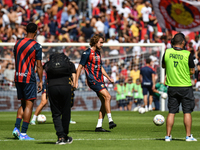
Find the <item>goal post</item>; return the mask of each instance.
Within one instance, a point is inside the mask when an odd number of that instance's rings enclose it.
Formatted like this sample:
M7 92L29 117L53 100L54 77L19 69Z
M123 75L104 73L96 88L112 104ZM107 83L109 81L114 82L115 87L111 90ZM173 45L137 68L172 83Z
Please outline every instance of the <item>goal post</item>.
M139 56L144 58L138 58L142 61L138 62L143 64L140 66L144 66L144 60L152 54L152 52L159 52L159 58L157 58L159 62L157 66L158 67L158 71L157 73L159 78L158 80L163 83L165 76L164 78L165 73L161 66L162 64L162 57L164 53L165 49L165 44L163 43L120 43L116 44L104 43L103 45L103 49L105 48L109 49L110 46L114 46L126 48L128 47L132 48L137 46L138 47L144 48L141 52L141 54L143 55ZM66 48L67 47L78 47L85 46L86 48L89 47L89 43L39 43L43 46L41 47L52 47L56 48L62 47ZM131 53L122 55L121 54L113 56L107 57L102 57L103 60L107 60L108 58L111 62L115 61L117 63L118 63L117 61L120 61L121 58L126 59L127 63L130 60L128 59L132 60L135 58L135 54ZM0 47L13 47L15 43L0 43ZM161 111L165 111L165 100L161 99L161 103L160 107ZM3 60L8 60L8 58L3 58L5 57L0 56L0 59ZM80 59L70 59L73 60L75 62L79 62ZM84 92L87 93L88 93L88 91ZM12 61L14 61L13 58ZM63 48L59 48L61 49Z

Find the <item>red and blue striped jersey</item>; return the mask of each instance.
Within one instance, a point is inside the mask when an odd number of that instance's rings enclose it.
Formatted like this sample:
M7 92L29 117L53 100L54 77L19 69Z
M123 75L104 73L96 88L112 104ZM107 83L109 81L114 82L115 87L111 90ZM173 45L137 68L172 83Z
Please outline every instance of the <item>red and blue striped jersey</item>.
M14 48L15 66L16 71L15 72L15 82L32 83L36 82L35 68L36 60L42 60L42 49L41 45L34 40L29 38L23 38L19 40L18 40L15 45Z
M82 53L81 59L79 64L83 65L84 66L87 79L88 83L91 84L95 84L97 82L104 82L103 78L103 74L101 69L102 65L101 56L99 51L95 51L90 48L87 49L87 50Z

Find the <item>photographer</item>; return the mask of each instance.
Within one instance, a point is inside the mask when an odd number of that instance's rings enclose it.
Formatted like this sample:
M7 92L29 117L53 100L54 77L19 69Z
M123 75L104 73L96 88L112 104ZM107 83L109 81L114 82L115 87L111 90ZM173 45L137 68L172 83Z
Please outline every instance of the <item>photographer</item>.
M174 124L174 122L175 114L179 112L179 107L180 103L182 104L182 108L184 115L184 122L186 133L186 141L196 141L198 140L194 138L191 133L192 119L191 113L192 113L195 106L194 96L193 91L190 75L193 75L195 71L194 69L195 65L194 64L193 57L189 51L185 50L186 42L185 36L181 33L177 33L171 41L173 48L167 49L164 54L163 56L162 63L162 67L165 68L166 74L166 81L165 83L168 87L168 107L169 111L168 116L166 120L166 132L165 141L170 141L172 140L171 131Z
M56 133L58 137L58 141L55 143L60 145L67 144L71 144L73 140L72 137L68 137L69 130L69 126L71 114L71 105L72 87L74 84L75 75L76 71L75 67L73 63L69 61L69 58L63 53L55 53L50 56L50 60L45 64L45 69L47 74L48 92L50 104L50 107L52 112L52 116Z

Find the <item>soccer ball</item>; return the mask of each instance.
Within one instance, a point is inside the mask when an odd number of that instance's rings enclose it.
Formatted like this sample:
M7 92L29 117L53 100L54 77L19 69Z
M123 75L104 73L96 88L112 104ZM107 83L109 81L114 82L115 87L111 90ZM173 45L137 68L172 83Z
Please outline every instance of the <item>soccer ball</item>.
M160 126L164 124L165 120L164 116L163 116L159 114L155 116L153 120L154 124L158 126Z
M138 112L141 114L145 113L145 108L141 107L142 108L139 108Z
M46 116L42 114L38 115L37 119L38 123L45 123L46 121Z
M168 95L166 94L168 93L162 93L161 97L164 99L166 99Z

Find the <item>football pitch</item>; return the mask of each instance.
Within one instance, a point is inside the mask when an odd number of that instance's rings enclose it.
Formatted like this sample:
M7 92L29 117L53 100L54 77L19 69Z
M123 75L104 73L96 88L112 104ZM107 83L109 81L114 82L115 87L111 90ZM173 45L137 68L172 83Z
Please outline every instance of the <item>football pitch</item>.
M72 144L61 145L57 145L53 144L57 141L56 131L55 133L54 125L52 121L51 112L42 112L46 115L47 119L46 123L42 124L38 124L34 126L29 125L29 128L27 134L31 137L35 138L35 141L20 141L15 139L12 135L12 131L14 127L16 115L16 112L0 112L0 150L40 150L57 150L55 149L63 150L65 149L76 150L124 150L128 149L133 150L200 150L200 112L193 112L192 115L193 119L192 132L193 136L199 141L195 142L185 142L185 131L183 123L183 113L176 114L174 126L172 132L173 140L170 142L164 142L165 130L165 124L161 126L155 126L153 122L153 117L157 114L163 115L166 120L167 112L150 112L143 114L139 114L138 112L118 111L113 111L112 116L114 121L117 125L117 127L113 129L108 133L98 133L94 132L97 123L98 111L77 111L72 113L72 119L78 123L74 124L70 124L70 131L69 136L72 136L74 140ZM103 124L103 128L108 130L108 120L106 115Z

